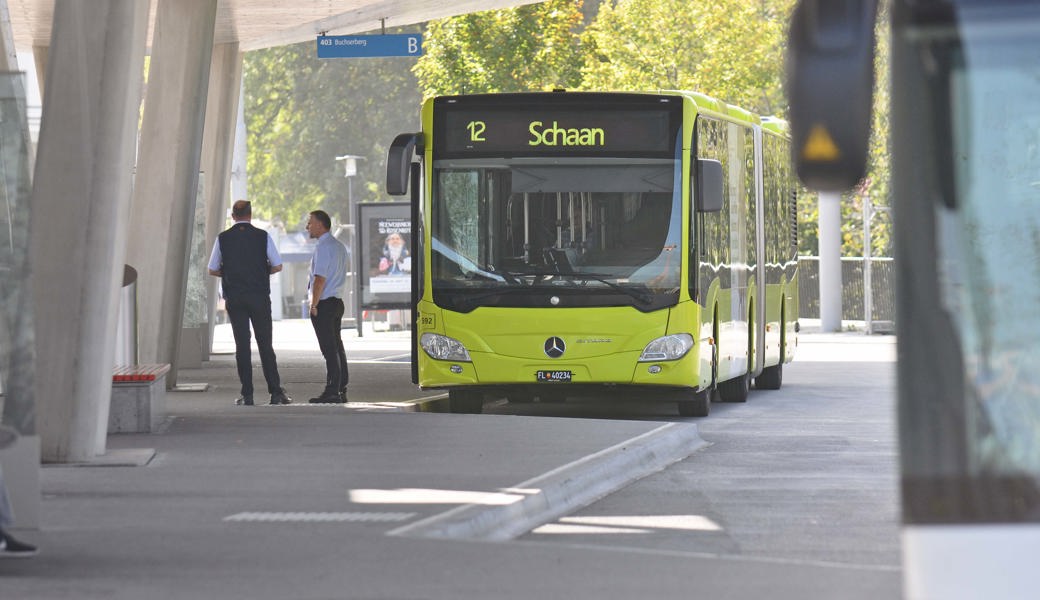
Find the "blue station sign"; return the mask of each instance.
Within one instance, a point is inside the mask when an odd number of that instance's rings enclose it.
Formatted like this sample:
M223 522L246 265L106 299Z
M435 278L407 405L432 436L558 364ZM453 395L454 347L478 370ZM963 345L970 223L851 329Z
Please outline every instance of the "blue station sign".
M317 55L318 59L335 58L398 57L417 57L422 55L422 36L419 32L414 34L356 35L338 36L318 36L316 41L317 45Z

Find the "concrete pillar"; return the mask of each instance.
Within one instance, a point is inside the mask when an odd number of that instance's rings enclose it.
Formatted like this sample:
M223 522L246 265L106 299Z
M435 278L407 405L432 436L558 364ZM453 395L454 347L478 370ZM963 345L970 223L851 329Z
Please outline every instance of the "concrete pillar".
M207 253L212 247L217 235L224 229L227 208L230 204L228 194L234 148L236 144L237 120L240 104L243 56L239 51L238 43L217 45L213 49L202 158L203 170L207 174L205 195L207 202L205 245ZM208 353L212 348L212 336L217 298L217 279L207 275L208 317L204 347L206 352L204 358L208 360Z
M841 194L821 192L819 196L819 246L820 262L819 285L821 330L825 332L841 331L842 317L841 237Z
M122 281L143 70L149 3L135 0L94 0L92 2L55 2L53 24L31 208L30 245L36 317L36 342L39 376L36 387L42 459L48 462L87 462L105 450L104 425L108 418L119 291Z
M231 200L247 199L247 132L244 113L245 98L244 93L244 85L240 85L239 99L233 156L231 179Z
M128 252L130 263L138 272L139 356L141 363L164 363L172 365L167 377L167 387L175 386L177 378L177 359L187 276L188 249L197 193L207 90L212 52L217 0L158 0L132 210Z
M28 229L30 220L31 170L32 153L26 108L25 80L19 69L6 0L0 0L0 112L4 117L0 122L0 163L4 167L0 172L5 192L0 198L0 261L4 274L0 278L0 377L6 390L2 422L13 427L23 435L35 435L35 350L33 324L33 298L29 278Z
M189 244L186 281L180 332L175 364L180 368L202 368L203 337L208 331L206 324L208 312L207 288L210 278L206 264L209 256L209 250L205 248L206 206L207 202L205 192L207 178L205 173L200 173L197 182L197 191L189 225L190 230L186 239Z
M33 55L36 71L38 75L38 79L39 91L42 99L45 92L45 75L47 71L47 67L49 47L45 46L33 46Z
M0 0L0 43L2 43L2 57L0 57L0 72L17 73L21 71L17 57L17 50L15 46L8 7L6 0ZM30 174L35 158L35 150L32 145L27 115L23 112L19 119L19 124L28 149L28 155ZM7 89L13 96L6 96L10 98L17 96L24 103L27 97L25 76L19 76L9 79L10 88Z
M2 181L5 192L0 198L0 264L4 267L0 280L0 377L3 381L4 398L2 422L21 434L13 446L0 451L0 462L7 496L14 514L14 527L38 529L40 520L40 443L36 428L36 377L33 297L30 276L29 240L32 145L27 121L25 79L19 69L6 1L0 0L0 70L5 71L0 77L0 125L0 162L3 166Z

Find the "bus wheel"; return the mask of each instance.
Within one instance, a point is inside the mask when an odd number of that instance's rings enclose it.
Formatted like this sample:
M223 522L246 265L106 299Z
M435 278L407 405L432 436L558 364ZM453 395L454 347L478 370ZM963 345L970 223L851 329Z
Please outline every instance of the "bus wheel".
M677 402L678 411L681 416L696 417L705 417L709 415L710 409L711 389L694 392L688 391L681 392L681 397Z
M774 366L765 368L755 379L755 387L759 389L772 390L777 390L781 388L782 380L782 369L783 363Z
M725 402L746 402L749 393L750 385L750 373L745 373L738 377L718 384L718 389L721 400Z
M472 390L449 390L449 402L450 412L454 413L477 414L482 413L483 401L483 394Z

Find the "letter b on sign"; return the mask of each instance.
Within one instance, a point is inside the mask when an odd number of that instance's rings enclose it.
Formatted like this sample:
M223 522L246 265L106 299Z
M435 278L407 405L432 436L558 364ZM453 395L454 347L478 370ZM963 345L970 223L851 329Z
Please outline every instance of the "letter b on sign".
M407 50L408 54L414 54L418 53L419 49L419 39L414 37L409 37L407 40Z

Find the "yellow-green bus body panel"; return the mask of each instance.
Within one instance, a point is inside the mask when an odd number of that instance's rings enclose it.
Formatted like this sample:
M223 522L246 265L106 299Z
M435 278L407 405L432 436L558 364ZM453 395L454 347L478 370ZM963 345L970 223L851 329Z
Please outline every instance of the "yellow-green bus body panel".
M710 384L710 352L706 363L699 348L704 341L699 337L700 307L688 301L668 309L647 313L628 307L572 308L479 308L467 314L437 308L431 301L420 302L418 333L438 333L459 340L469 350L471 362L436 360L419 351L419 385L425 388L453 387L470 385L491 386L538 383L534 375L538 370L572 371L572 384L643 385L697 388ZM650 340L681 331L694 336L695 345L681 360L638 362L640 355ZM564 355L554 360L545 354L545 341L554 335L567 343ZM548 383L541 385L566 387L567 383ZM652 374L650 366L658 366L658 372Z

